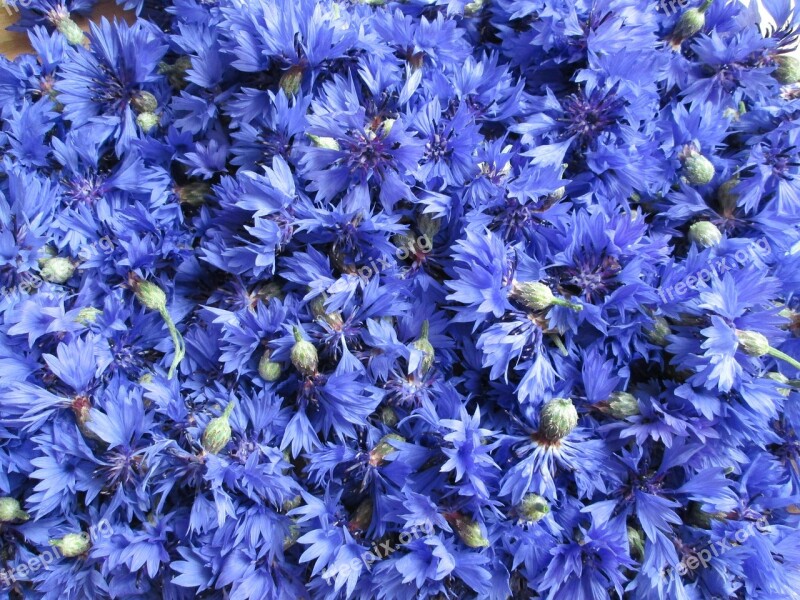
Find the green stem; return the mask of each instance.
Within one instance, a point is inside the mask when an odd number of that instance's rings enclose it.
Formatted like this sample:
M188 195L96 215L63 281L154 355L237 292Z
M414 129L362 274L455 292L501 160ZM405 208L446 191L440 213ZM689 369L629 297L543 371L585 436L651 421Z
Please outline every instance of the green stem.
M182 337L175 325L165 307L159 311L167 326L175 349L173 360L168 373L168 379L172 379L174 376L178 366L185 356L185 345Z
M549 334L554 344L565 357L568 356L568 352L566 348L560 338L558 334Z
M422 325L421 330L420 338L424 340L428 340L429 330L429 321L425 320Z
M698 9L700 13L705 13L710 6L712 4L713 0L705 0L705 1Z
M783 360L791 365L796 369L800 370L800 362L799 362L790 356L774 348L770 348L767 353L771 356Z
M572 309L572 310L579 311L583 310L583 306L579 304L572 303L564 299L555 298L552 300L552 304Z
M232 400L226 407L223 412L221 416L227 420L230 416L235 406L236 401Z

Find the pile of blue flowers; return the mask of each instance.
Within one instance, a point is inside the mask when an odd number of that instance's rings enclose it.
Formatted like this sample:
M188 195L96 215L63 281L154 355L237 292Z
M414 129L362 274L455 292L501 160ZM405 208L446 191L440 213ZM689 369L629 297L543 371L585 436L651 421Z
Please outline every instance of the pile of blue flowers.
M800 63L796 56L800 11L787 0L404 0L125 0L129 21L100 20L84 33L74 19L91 11L94 0L28 0L16 8L36 54L0 60L0 591L2 599L461 600L604 600L797 599L800 586Z

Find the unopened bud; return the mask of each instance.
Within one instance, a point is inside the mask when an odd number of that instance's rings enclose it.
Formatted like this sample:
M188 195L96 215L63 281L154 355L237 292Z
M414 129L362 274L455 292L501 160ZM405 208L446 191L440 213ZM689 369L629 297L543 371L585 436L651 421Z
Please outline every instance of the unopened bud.
M793 56L786 55L776 57L775 62L777 66L776 70L772 72L773 77L780 83L784 85L789 85L800 82L800 60Z
M97 318L104 312L94 307L85 307L78 312L74 320L78 323L82 325L87 326L92 324L96 322Z
M544 440L550 443L556 443L568 435L577 426L578 420L578 415L574 405L570 399L566 398L555 398L545 404L541 411L539 428L538 433Z
M571 303L562 299L556 298L549 287L545 284L541 282L515 282L512 287L511 296L523 304L530 309L538 311L547 309L551 306L556 305L563 306L578 311L583 309L582 305Z
M302 497L298 495L291 499L286 501L282 504L282 508L283 512L288 512L302 505L303 501Z
M155 114L150 112L146 112L138 115L136 119L137 124L141 129L143 133L148 133L159 124L159 117Z
M313 315L316 319L321 320L325 322L334 329L340 329L344 325L344 321L340 311L326 312L325 303L327 296L324 294L320 294L313 299L310 303L310 308Z
M622 392L618 391L611 394L609 401L609 412L614 418L623 419L639 414L639 406L636 397L627 392Z
M385 458L390 454L396 451L396 448L389 442L394 441L404 442L405 438L397 434L388 434L383 436L377 445L369 452L369 464L372 466L380 466L385 462Z
M316 349L313 344L303 339L299 328L295 327L293 332L295 343L291 351L291 361L295 368L304 375L308 376L312 376L317 373L318 361L318 354Z
M719 188L717 192L717 200L724 215L732 215L737 207L739 196L734 190L739 184L740 180L734 177L724 182Z
M627 535L631 557L640 562L644 556L644 540L641 533L636 529L629 526L627 529Z
M758 332L752 331L737 330L736 333L740 347L745 354L756 357L765 356L770 350L770 345L766 336Z
M522 520L532 523L537 522L550 513L550 506L547 500L543 497L534 493L528 493L523 497L521 502L517 509L518 514Z
M718 227L709 221L700 221L691 225L689 229L689 238L699 246L705 248L716 246L722 241L722 235Z
M397 425L398 421L398 417L396 413L392 407L388 406L383 406L380 410L380 414L379 412L381 422L389 427L393 427Z
M29 518L29 514L21 508L20 503L15 498L7 497L2 497L0 500L0 523L11 523L19 521L27 521Z
M89 534L83 533L70 533L59 539L50 540L50 545L58 548L62 556L66 558L73 558L84 554L90 549L91 543Z
M86 39L84 33L74 20L73 21L68 14L59 17L56 25L56 29L63 34L67 41L72 45L82 45Z
M464 15L468 17L477 14L484 5L485 0L473 0L464 6Z
M131 105L133 109L137 114L148 113L154 113L158 107L158 103L156 97L151 93L147 91L140 91L135 94L131 100Z
M153 283L139 278L132 273L129 277L129 284L133 291L136 297L142 305L151 310L162 311L166 309L166 294L159 286Z
M268 348L262 356L258 365L258 372L260 377L266 381L271 382L277 381L281 377L282 369L280 364L271 360L271 352Z
M359 504L353 517L348 524L348 528L352 534L358 531L365 531L369 526L371 522L373 514L373 502L371 498L367 498Z
M774 381L782 385L778 390L779 393L785 397L787 397L791 394L790 383L789 378L785 376L781 373L776 371L777 372L770 372L766 373L765 377Z
M235 405L235 401L231 401L226 407L222 415L211 420L208 424L203 434L201 442L205 451L211 454L217 454L224 448L231 439L232 431L229 420L232 411Z
M205 182L192 182L176 188L176 193L181 203L191 206L199 206L205 204L207 198L211 192L211 188L209 184Z
M484 537L479 524L475 521L466 516L456 513L447 518L460 538L468 547L475 548L485 547L489 546L489 541Z
M283 544L283 550L285 551L289 549L299 539L301 531L300 526L293 522L289 527L288 535L284 537Z
M333 138L329 137L322 137L311 134L307 134L314 146L325 149L336 150L340 150L340 146L337 140Z
M665 317L658 316L654 318L650 329L645 332L649 340L655 344L663 346L667 344L667 336L671 334L672 332L668 322Z
M53 257L44 261L44 265L40 272L40 276L46 281L58 284L63 284L71 278L75 271L75 266L70 259L60 257Z
M709 183L713 178L715 174L715 169L710 160L698 152L691 150L683 157L683 175L691 185L704 185Z
M296 94L299 90L302 82L303 74L303 68L299 66L293 66L283 74L280 80L280 86L286 95L290 97Z
M701 31L705 26L705 13L711 3L711 0L706 0L702 6L686 10L681 16L671 34L672 42L674 46L679 46L683 41L692 37Z
M420 351L424 355L420 363L419 369L421 374L427 373L434 364L435 356L435 352L433 347L428 338L429 330L429 324L427 320L423 322L420 338L414 341L412 345L416 350Z
M164 62L159 63L158 70L159 73L166 76L169 83L173 89L180 90L186 87L187 83L186 79L187 71L192 68L191 58L187 56L182 56L177 59L175 63L171 64Z

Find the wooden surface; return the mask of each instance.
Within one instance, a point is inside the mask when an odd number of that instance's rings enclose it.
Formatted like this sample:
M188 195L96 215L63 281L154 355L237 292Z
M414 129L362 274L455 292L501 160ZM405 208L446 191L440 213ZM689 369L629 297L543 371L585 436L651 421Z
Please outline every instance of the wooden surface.
M32 51L26 33L6 31L6 28L18 20L18 14L12 8L3 6L0 10L0 54L4 55L9 58L13 58L20 54ZM125 11L112 0L101 0L95 7L91 16L91 20L97 20L104 16L110 19L114 17L124 18L130 22L135 19L133 13ZM88 19L76 18L76 21L84 30L88 29Z

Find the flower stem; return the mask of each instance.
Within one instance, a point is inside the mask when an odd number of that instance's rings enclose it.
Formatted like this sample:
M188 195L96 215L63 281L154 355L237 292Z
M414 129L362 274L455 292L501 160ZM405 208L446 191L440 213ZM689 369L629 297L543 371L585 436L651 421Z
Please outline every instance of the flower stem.
M172 379L174 376L178 366L185 356L185 345L182 337L180 333L177 329L166 308L164 308L158 311L167 325L175 350L173 360L168 373L168 379Z
M800 362L788 355L774 348L770 347L767 353L771 356L783 360L791 365L796 369L800 370Z
M568 308L577 311L583 310L583 306L579 304L572 303L564 299L556 298L552 300L552 304Z

